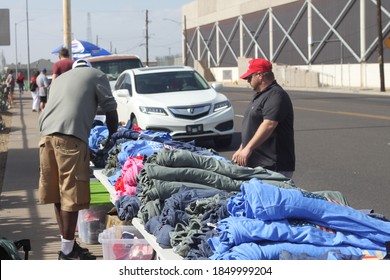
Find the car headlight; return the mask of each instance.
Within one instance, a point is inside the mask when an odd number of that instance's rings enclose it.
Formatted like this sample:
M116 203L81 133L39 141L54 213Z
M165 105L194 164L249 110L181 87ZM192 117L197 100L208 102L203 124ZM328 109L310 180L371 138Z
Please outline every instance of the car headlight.
M168 115L164 109L163 108L153 107L147 107L141 106L139 107L141 112L146 114L161 115L167 116Z
M215 104L214 107L214 112L215 112L227 109L227 108L231 107L231 103L227 100L226 101L220 102Z

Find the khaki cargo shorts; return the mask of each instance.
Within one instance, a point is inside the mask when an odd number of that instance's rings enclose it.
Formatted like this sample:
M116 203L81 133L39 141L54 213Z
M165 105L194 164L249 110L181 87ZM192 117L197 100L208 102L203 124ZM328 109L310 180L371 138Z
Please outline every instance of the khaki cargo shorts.
M39 200L41 204L57 203L61 203L61 209L65 211L72 212L89 208L90 198L90 185L89 162L89 151L86 143L75 137L61 134L55 134L41 137L39 144L40 150L40 168L39 191Z

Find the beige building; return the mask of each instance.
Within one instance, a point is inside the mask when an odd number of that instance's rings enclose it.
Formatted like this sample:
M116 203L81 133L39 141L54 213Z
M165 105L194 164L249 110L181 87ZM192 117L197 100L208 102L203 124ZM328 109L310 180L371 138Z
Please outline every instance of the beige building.
M303 87L327 87L380 88L380 68L378 62L378 17L376 1L362 0L247 0L196 0L182 7L184 38L186 42L183 46L183 59L187 64L203 70L208 78L230 83L240 83L239 74L243 72L249 59L255 57L263 57L273 62L279 82L285 85ZM382 33L383 40L390 40L390 1L382 1L381 13ZM383 42L384 73L390 73L390 51ZM390 85L390 75L386 75L386 85Z

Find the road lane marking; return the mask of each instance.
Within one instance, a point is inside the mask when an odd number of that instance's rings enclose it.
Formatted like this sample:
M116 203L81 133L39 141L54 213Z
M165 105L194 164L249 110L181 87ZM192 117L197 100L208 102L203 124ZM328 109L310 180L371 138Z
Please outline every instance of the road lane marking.
M301 107L294 107L295 109L307 111L318 112L334 114L351 116L362 117L377 119L388 120L390 120L390 117L388 116L376 115L357 113L350 112L336 111L332 111L316 109L313 109Z

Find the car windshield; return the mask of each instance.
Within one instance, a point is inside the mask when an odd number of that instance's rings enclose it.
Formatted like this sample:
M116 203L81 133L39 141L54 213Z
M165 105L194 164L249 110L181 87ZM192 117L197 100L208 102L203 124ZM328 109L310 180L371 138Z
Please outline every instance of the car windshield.
M207 82L201 75L194 71L174 71L172 72L155 73L135 75L135 81L136 89L138 93L143 94L167 92L178 91L183 91L204 90L210 88Z
M98 69L105 73L110 81L115 81L122 72L127 69L139 68L143 66L140 60L135 58L133 59L125 59L111 60L101 61L91 62L92 66L97 69Z

